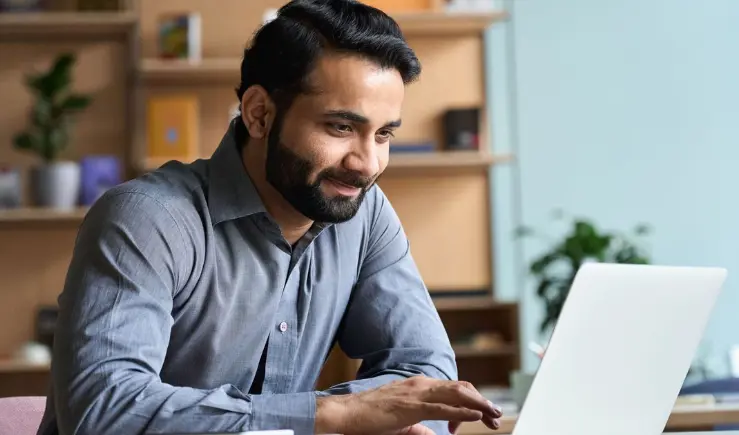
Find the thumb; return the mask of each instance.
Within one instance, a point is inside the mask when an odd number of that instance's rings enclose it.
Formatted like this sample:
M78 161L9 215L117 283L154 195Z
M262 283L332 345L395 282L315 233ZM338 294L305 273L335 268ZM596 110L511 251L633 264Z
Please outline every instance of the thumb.
M433 431L427 427L420 424L416 424L406 428L399 433L405 435L436 435Z

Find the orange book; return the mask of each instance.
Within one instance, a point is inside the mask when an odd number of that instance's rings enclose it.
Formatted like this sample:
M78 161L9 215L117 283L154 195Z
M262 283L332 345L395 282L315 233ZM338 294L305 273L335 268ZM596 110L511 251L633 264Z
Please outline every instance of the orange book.
M147 136L148 140L147 157L151 159L172 159L184 161L189 161L197 158L199 150L199 110L197 97L193 95L174 95L170 96L155 96L148 99L147 106Z

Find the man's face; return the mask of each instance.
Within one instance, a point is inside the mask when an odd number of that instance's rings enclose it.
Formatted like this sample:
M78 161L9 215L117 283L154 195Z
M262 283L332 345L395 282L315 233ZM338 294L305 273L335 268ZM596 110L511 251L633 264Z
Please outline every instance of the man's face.
M266 169L267 179L297 211L314 221L339 223L348 220L356 214L368 189L374 184L387 165L389 156L389 144L395 130L400 124L400 115L404 92L404 85L400 74L392 69L383 69L371 62L355 56L322 56L310 78L310 84L319 92L297 96L289 110L276 120L269 133Z

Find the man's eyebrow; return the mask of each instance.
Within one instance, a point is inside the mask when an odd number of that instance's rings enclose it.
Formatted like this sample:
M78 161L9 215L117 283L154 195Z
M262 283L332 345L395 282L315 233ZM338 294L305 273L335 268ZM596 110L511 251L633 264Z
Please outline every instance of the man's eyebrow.
M360 124L367 124L370 122L368 118L364 116L354 112L346 110L333 110L325 113L325 116L335 118L339 118ZM392 121L385 124L383 128L395 128L400 127L401 123L400 119Z

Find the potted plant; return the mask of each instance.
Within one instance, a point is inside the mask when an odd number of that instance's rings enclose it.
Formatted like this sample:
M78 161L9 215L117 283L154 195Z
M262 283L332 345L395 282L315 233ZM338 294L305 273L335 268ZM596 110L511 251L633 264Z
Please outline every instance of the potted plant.
M14 147L19 151L32 153L42 160L42 164L32 168L31 175L32 194L34 202L38 206L68 209L77 206L80 186L80 171L78 163L74 161L63 160L62 156L69 146L69 129L73 115L87 108L91 101L90 96L72 92L72 70L76 60L73 54L66 53L58 56L51 67L46 71L28 75L25 82L35 99L29 114L30 125L27 130L14 136Z
M577 218L572 221L569 230L559 239L546 239L550 244L549 248L539 255L529 264L528 271L536 282L536 294L543 304L544 315L539 325L539 334L544 335L551 331L558 319L576 274L582 264L591 261L614 263L646 264L650 262L646 250L636 241L650 233L650 228L644 224L637 225L631 234L603 231L589 220ZM510 377L511 388L513 397L518 406L522 406L535 375L526 371L513 371ZM523 226L517 229L516 234L518 238L535 236L544 237L529 227ZM542 358L544 350L539 348L537 355ZM562 216L562 212L558 212L554 215L559 220Z
M576 274L583 263L592 261L610 263L633 264L648 264L650 260L646 251L640 243L640 239L649 234L650 228L645 224L636 225L631 234L603 231L587 219L573 219L570 230L561 238L553 241L550 247L531 262L528 269L530 274L536 281L536 295L544 305L544 315L539 325L539 333L544 334L551 331L557 321ZM525 226L518 229L517 234L522 237L539 235L532 229ZM562 215L558 212L557 217Z

